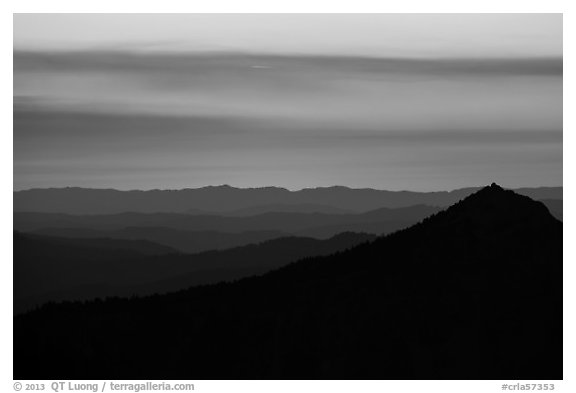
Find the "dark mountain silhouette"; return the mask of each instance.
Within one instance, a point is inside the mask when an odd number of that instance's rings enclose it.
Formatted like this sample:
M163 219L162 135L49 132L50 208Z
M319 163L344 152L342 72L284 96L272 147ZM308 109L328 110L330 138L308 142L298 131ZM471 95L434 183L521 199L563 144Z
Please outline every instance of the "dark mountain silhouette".
M440 210L440 208L420 205L397 209L382 209L360 214L281 213L268 213L246 217L227 217L211 215L194 216L194 215L171 213L126 213L110 215L87 215L83 216L45 213L14 213L14 228L19 231L30 232L40 231L46 234L73 236L86 235L88 230L119 231L134 227L141 228L142 238L177 247L175 242L167 243L153 233L154 228L168 228L181 231L242 233L243 232L279 232L327 238L346 231L355 231L382 234L410 226L427 216ZM109 232L106 236L115 237L113 232Z
M222 251L214 251L191 255L180 254L169 248L141 241L106 239L71 239L14 233L14 284L15 313L49 301L90 299L98 297L139 295L178 290L194 285L214 283L260 274L301 258L333 253L372 239L374 235L349 233L341 234L327 240L320 240L297 237L288 237Z
M542 199L541 202L544 203L554 217L560 220L563 220L563 200L553 199Z
M543 204L494 185L477 192L443 212L438 213L409 228L333 255L301 260L260 277L244 279L234 283L192 288L171 294L141 298L53 304L14 319L14 379L24 379L338 379L562 379L562 225Z
M276 187L250 188L241 189L228 186L210 186L196 189L135 191L121 191L109 189L61 188L27 190L14 192L14 211L79 214L115 214L129 211L145 213L172 212L184 213L194 209L195 215L201 211L212 212L226 212L266 205L320 205L359 212L367 211L384 207L395 208L423 204L433 206L448 206L475 192L479 188L465 188L452 191L432 192L392 191L369 189L353 189L341 186L305 189L294 191ZM521 188L518 192L536 199L562 199L562 187L544 187L540 188Z
M59 247L63 249L75 249L80 248L82 252L88 253L97 251L100 254L104 253L117 254L123 257L128 256L136 256L159 255L178 253L177 249L146 240L138 239L113 239L102 236L95 238L87 239L74 239L63 237L45 236L41 236L33 234L25 234L16 232L14 241L16 245L25 238L37 243L30 246L40 246L47 245Z
M159 227L128 227L114 230L99 230L80 228L47 228L33 232L38 234L71 238L100 238L123 239L143 239L168 246L185 253L197 253L205 251L227 249L283 237L291 235L287 233L278 231L251 231L236 233L232 233L213 231L190 231Z

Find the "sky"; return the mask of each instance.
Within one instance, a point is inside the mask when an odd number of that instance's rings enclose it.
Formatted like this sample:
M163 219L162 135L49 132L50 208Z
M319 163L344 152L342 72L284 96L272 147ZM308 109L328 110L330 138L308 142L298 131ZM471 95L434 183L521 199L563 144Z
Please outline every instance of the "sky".
M396 190L445 190L496 182L509 187L562 185L562 17L558 14L240 14L18 14L14 16L14 189L73 186L126 189L182 188L226 184L241 187L280 186L292 189L337 185Z

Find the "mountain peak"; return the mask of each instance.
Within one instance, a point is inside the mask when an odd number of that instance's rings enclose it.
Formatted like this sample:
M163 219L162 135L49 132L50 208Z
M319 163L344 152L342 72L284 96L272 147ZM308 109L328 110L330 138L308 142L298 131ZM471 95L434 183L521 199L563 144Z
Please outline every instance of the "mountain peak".
M437 216L441 217L445 220L471 221L493 225L497 225L503 222L514 222L519 223L556 221L543 203L534 200L529 197L519 194L511 190L507 190L494 183L485 187L463 199Z

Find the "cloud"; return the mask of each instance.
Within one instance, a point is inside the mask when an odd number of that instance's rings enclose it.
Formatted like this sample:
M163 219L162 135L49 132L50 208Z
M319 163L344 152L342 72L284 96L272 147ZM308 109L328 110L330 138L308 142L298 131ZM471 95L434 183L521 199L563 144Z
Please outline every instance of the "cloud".
M562 136L562 68L560 59L422 60L308 56L232 55L177 56L100 53L16 54L14 86L14 163L17 188L37 184L119 186L124 178L134 188L200 186L210 184L311 186L333 184L376 186L385 177L400 187L410 188L409 180L429 185L438 177L449 188L486 181L481 173L502 173L504 184L539 185L561 182ZM450 185L448 173L454 178Z
M540 75L561 76L563 68L562 57L545 57L449 58L416 58L331 55L319 55L224 53L137 53L129 51L17 51L13 55L15 72L64 72L68 73L93 72L164 73L189 75L200 74L205 76L230 72L237 72L243 75L253 75L252 69L285 69L297 72L311 72L319 70L327 74L396 74L445 76L476 75L481 76Z

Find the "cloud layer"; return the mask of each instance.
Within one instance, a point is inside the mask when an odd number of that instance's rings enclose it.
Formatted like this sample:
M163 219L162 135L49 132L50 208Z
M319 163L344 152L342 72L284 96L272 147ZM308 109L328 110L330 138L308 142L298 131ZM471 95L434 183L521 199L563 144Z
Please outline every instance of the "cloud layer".
M142 54L107 52L14 52L14 80L15 188L76 185L80 186L130 188L178 188L227 183L239 186L281 185L291 188L338 184L361 187L426 189L452 188L495 181L511 186L561 185L562 179L562 58L427 59L377 58L350 56L321 56L222 54Z

